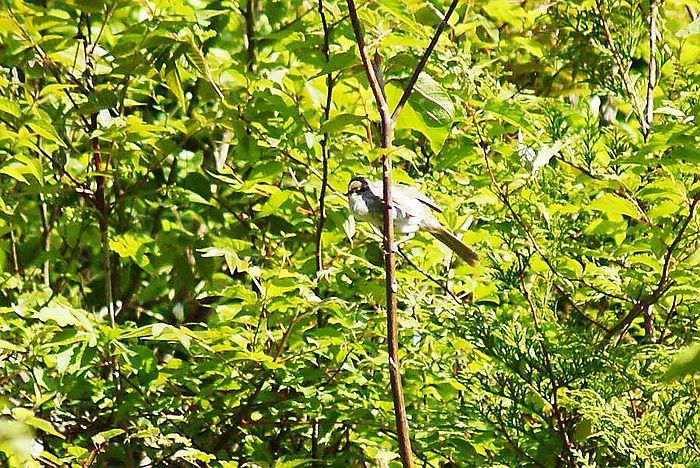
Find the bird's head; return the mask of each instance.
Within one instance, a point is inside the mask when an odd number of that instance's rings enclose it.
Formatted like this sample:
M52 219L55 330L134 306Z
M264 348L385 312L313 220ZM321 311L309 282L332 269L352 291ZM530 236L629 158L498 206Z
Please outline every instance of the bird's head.
M348 190L346 194L348 196L359 193L364 190L368 188L368 182L366 178L362 176L354 176L350 181L348 185Z

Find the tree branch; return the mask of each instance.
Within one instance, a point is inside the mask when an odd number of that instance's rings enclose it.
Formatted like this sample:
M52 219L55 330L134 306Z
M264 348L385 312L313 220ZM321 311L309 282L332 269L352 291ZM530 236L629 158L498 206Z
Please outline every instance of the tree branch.
M646 99L645 114L644 118L647 131L644 135L645 141L650 131L654 112L654 105L653 98L656 81L657 68L656 57L657 46L656 42L657 36L657 20L659 4L657 0L650 0L648 20L649 28L649 62Z
M669 281L668 278L670 271L671 262L674 252L681 241L687 227L694 216L697 205L700 200L700 191L698 191L691 201L688 214L674 239L667 249L661 274L658 282L653 292L645 298L638 300L627 315L609 330L607 337L611 338L619 332L624 332L638 315L647 310L647 308L657 302L670 288L673 284L673 281Z
M392 114L391 118L394 123L397 119L400 112L407 101L415 85L420 74L423 70L431 54L447 24L459 1L460 0L452 0L447 12L443 17L437 28L433 37L430 43L426 49L404 90L402 95Z
M391 180L392 164L390 153L384 151L383 156L383 218L384 254L386 277L385 281L387 316L387 337L390 378L397 431L397 437L403 468L413 468L413 458L401 379L398 349L397 285L395 271L394 246L394 235L392 205L392 184ZM372 91L379 110L382 131L381 140L381 146L386 150L393 145L394 123L389 113L388 105L376 75L373 64L369 58L357 12L354 0L347 0L348 8L362 63Z
M326 212L325 201L328 188L329 138L328 132L324 132L321 142L322 172L321 173L321 187L318 202L318 220L316 228L316 271L318 275L323 269L323 250L322 235L326 220ZM323 3L323 0L318 0L318 9L322 24L324 37L323 44L323 51L327 64L330 60L330 31L327 20ZM334 83L332 72L329 71L326 77L326 99L323 120L325 123L329 120L332 103L332 98ZM322 313L319 309L317 320L318 326L322 326Z

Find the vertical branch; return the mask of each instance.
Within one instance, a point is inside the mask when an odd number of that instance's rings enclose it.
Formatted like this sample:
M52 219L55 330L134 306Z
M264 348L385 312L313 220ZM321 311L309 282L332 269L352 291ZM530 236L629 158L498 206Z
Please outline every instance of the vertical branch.
M43 193L39 193L40 212L43 230L42 235L42 247L44 252L47 256L44 260L42 269L43 283L45 287L50 287L50 265L48 257L48 253L50 252L51 228L51 224L49 221L47 206L45 198ZM44 158L40 155L39 159L40 170L43 175L44 169ZM39 137L37 143L37 147L41 147L41 137Z
M256 46L255 31L255 20L256 0L248 0L245 11L246 45L246 56L247 70L252 72L255 62L255 50Z
M326 208L325 204L328 187L328 170L329 152L328 145L329 141L328 132L324 132L321 142L322 172L321 177L321 186L319 197L318 221L316 228L316 249L315 253L316 263L317 281L320 281L320 273L324 270L323 251L323 232L326 221ZM318 0L318 10L321 20L323 32L323 51L327 64L330 60L330 31L327 20L323 0ZM330 115L334 82L332 73L330 70L326 76L326 100L324 110L323 121L328 122ZM312 431L311 450L313 461L313 466L318 466L319 452L318 440L319 434L319 423L315 417L312 422ZM325 319L323 311L319 308L317 312L316 326L320 328L324 325ZM320 284L317 284L316 292L320 297Z
M105 185L106 179L102 172L107 170L111 159L107 158L106 165L103 161L99 145L99 138L93 135L97 128L97 114L93 112L90 116L89 132L91 135L91 145L93 153L93 162L95 170L98 174L96 177L96 189L94 195L94 204L98 212L99 226L101 237L102 253L104 261L105 275L105 294L111 327L116 327L116 322L112 282L112 268L109 241L109 212L110 210L105 198Z
M384 151L383 156L383 221L385 273L386 278L387 336L390 378L396 423L399 448L403 466L409 468L413 466L413 461L400 370L400 363L398 353L398 326L396 293L397 287L395 272L394 249L394 232L393 225L391 181L392 164L390 153ZM377 104L381 121L381 145L385 150L391 147L393 141L394 123L389 112L389 107L375 73L374 64L370 61L364 40L354 0L347 0L348 7L352 25L364 69Z
M318 273L323 270L323 254L322 235L326 220L326 212L325 201L328 188L328 164L329 160L328 137L328 133L324 131L321 143L322 161L321 184L321 188L318 201L319 205L319 217L317 225L316 240L316 272ZM330 32L323 4L323 0L318 0L318 9L322 24L324 37L323 51L327 63L330 61ZM332 103L332 96L334 84L334 80L330 70L326 76L326 85L327 89L323 120L325 122L329 120Z
M558 400L558 390L560 388L555 375L549 351L546 345L547 340L545 334L540 325L537 315L536 309L531 297L523 274L524 266L519 267L519 278L522 292L527 302L532 318L534 326L541 338L540 343L544 366L549 378L551 386L552 401L550 402L556 421L556 428L563 446L563 454L566 458L567 465L572 467L576 465L572 452L573 445L567 429L567 423Z
M11 256L14 274L20 274L20 269L19 258L17 248L17 240L15 235L14 230L10 230L9 235L10 233L10 244Z
M50 263L48 258L48 253L50 252L51 236L51 225L49 221L46 201L44 196L41 192L39 196L41 221L43 230L42 235L42 247L43 251L47 256L44 260L42 269L43 283L45 287L50 287Z
M368 51L365 44L354 0L347 0L350 18L364 69L377 105L381 121L381 147L385 150L383 154L383 223L387 308L387 336L390 370L390 375L397 429L397 434L403 467L413 467L413 462L401 378L398 351L398 328L396 294L398 289L395 273L394 250L394 236L391 174L392 170L391 154L387 151L393 144L395 123L430 55L456 7L459 0L452 0L449 8L412 75L393 113L389 114L389 107L384 94L381 81L377 75L378 63L370 61Z
M650 0L648 21L649 29L649 64L647 86L646 102L644 119L646 126L645 140L648 137L653 119L654 109L653 96L656 83L657 67L656 57L657 53L657 20L659 4L657 0Z

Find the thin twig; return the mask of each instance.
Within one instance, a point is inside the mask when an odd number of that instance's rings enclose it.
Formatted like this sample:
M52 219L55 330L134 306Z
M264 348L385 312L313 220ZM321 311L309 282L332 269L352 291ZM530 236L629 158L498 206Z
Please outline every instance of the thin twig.
M369 57L367 47L365 43L354 0L347 0L352 25L364 70L367 77L379 111L381 121L383 126L387 122L392 122L387 103L375 72L374 67ZM386 134L386 128L381 147L388 148L393 141L393 135ZM389 145L384 144L389 141Z
M383 152L383 229L386 276L387 320L387 338L389 353L390 374L397 428L397 437L402 461L404 468L413 466L412 452L402 387L398 351L398 326L396 292L398 288L395 275L393 210L392 201L392 168L391 153ZM427 49L416 68L401 98L400 103L390 116L388 106L380 80L377 76L380 69L380 57L377 53L374 63L370 60L366 44L365 44L354 0L347 0L349 13L363 66L378 108L381 121L381 145L385 150L391 147L393 143L395 122L402 107L408 98L418 77L429 57L456 6L458 0L453 0L449 10L443 19Z
M255 0L248 0L247 3L245 13L245 27L246 49L246 68L248 72L253 71L255 64L256 47L255 30L255 8L256 10Z
M324 269L323 246L323 233L326 221L326 196L328 188L329 137L328 132L324 132L321 141L322 174L321 185L318 202L318 219L316 227L316 247L315 251L316 267L316 295L321 297L321 273ZM330 63L330 32L326 16L323 0L318 0L318 8L323 30L323 52L327 63ZM326 100L324 110L323 122L327 122L330 117L334 80L330 70L326 76ZM319 423L315 418L312 427L312 449L313 467L318 466L318 451ZM322 328L326 320L322 309L318 308L316 315L316 328ZM343 362L348 358L351 352L348 352ZM317 364L321 365L317 357ZM338 366L338 373L342 366Z
M499 426L506 440L514 450L529 461L534 465L540 467L545 467L546 465L536 459L525 451L509 434L505 425L502 417L499 411L496 416L498 420Z
M648 17L649 31L649 61L647 87L645 114L646 132L644 135L646 141L650 131L654 112L654 104L653 100L654 94L654 89L656 85L657 64L656 60L657 42L657 17L659 5L658 0L649 0L649 13Z
M466 307L463 301L450 290L447 285L444 284L419 267L407 256L403 250L399 248L398 252L404 259L407 263L413 267L413 268L439 287L447 294L458 304L462 306L466 311Z
M443 17L436 30L431 41L425 51L407 84L400 99L393 112L391 117L394 122L398 119L398 115L407 101L417 81L420 74L425 67L426 63L438 41L458 3L459 3L459 0L452 0L447 12Z
M100 40L105 28L107 23L117 4L117 1L108 5L106 10L99 30L97 36L92 44L91 50L90 51L90 55L93 55Z
M515 209L510 201L508 194L501 188L496 179L491 166L488 152L486 148L486 144L476 118L476 114L472 114L473 121L480 141L480 145L484 158L487 171L492 184L496 192L497 197L502 201L517 223L524 232L530 243L543 260L551 272L556 276L568 283L578 282L600 294L626 302L633 302L628 298L604 291L578 278L569 278L556 269L550 258L536 240L533 235L530 228Z
M650 295L643 299L638 300L627 315L608 331L609 338L620 332L624 332L636 317L648 307L658 301L673 285L673 281L668 280L673 255L675 250L682 239L686 229L692 219L694 218L695 210L700 199L700 190L693 198L689 208L689 213L683 222L674 239L667 249L664 258L664 262L659 280L654 290ZM681 223L679 221L676 226Z
M321 141L322 172L321 177L321 186L318 203L318 220L316 228L316 271L318 275L323 269L323 246L322 237L326 219L326 197L328 188L329 138L328 132L324 132ZM318 0L318 8L324 33L323 50L327 64L330 60L330 32L327 21L323 0ZM323 121L326 122L329 120L332 103L332 98L334 83L332 74L330 70L326 76L326 98ZM322 312L319 310L317 319L322 319ZM323 320L318 320L320 327Z

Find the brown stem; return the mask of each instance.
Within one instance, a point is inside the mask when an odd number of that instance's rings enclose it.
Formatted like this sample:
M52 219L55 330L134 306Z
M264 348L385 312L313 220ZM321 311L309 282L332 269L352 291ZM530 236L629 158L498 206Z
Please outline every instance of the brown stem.
M325 204L328 187L329 139L328 133L324 131L321 143L322 161L321 188L318 202L319 206L318 213L318 220L316 234L316 272L319 273L323 270L323 246L322 237L326 219L326 208ZM327 64L330 60L330 32L327 21L323 0L318 0L318 9L322 24L324 36L323 49ZM326 82L327 90L323 121L326 122L329 120L332 103L332 96L334 84L332 73L330 71L326 76ZM319 310L317 316L317 322L320 327L323 321L322 312Z
M653 119L654 109L653 96L656 83L657 66L656 57L657 43L656 45L657 33L657 20L659 5L658 0L650 0L648 21L649 27L649 62L646 99L645 114L644 120L645 120L647 132L644 135L645 141L650 131Z
M49 221L47 206L44 195L40 193L39 196L40 208L40 212L43 230L42 235L42 245L44 253L47 257L44 261L42 270L43 278L43 283L46 287L50 287L50 263L48 257L48 253L50 252L51 238L51 224Z
M354 0L347 0L349 14L356 39L364 70L377 105L381 121L381 147L385 149L383 156L383 219L384 251L386 275L387 321L387 336L390 370L390 376L397 429L397 436L403 467L413 467L413 459L401 379L398 351L398 325L396 295L398 286L396 281L394 251L394 236L392 194L392 166L391 155L387 150L392 147L394 135L394 125L418 78L459 0L453 0L445 16L438 27L434 36L411 77L393 114L389 115L389 109L378 74L380 57L376 54L374 63L370 60L366 44L365 44Z
M17 248L17 241L14 230L9 231L10 236L11 252L11 256L13 268L13 272L16 274L20 274L20 269L19 258Z
M93 155L93 162L95 170L98 174L96 177L96 188L94 196L94 203L98 212L99 226L101 235L102 251L105 268L105 297L107 304L111 326L115 327L116 323L112 283L112 270L108 231L109 227L109 207L106 202L105 197L105 177L101 172L108 169L109 160L105 166L99 146L99 139L93 136L91 140ZM90 117L90 123L89 132L92 133L97 129L97 114L93 113Z
M384 255L386 275L387 336L390 378L397 431L397 437L403 468L411 468L413 464L413 459L401 379L398 351L398 326L396 293L397 287L395 272L394 247L394 229L393 225L391 180L392 164L390 153L384 151L383 156L383 213ZM352 25L364 69L378 107L381 121L381 146L386 150L393 145L394 123L389 113L388 105L376 75L373 64L370 60L363 36L354 0L347 0L348 7Z

